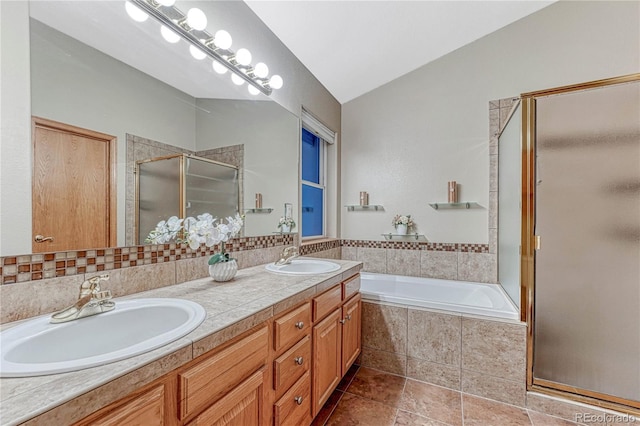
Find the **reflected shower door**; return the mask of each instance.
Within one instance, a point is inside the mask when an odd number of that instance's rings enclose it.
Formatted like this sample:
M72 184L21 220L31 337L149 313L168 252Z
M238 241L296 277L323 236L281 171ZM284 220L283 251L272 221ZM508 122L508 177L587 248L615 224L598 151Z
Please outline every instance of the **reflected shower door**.
M535 274L533 382L541 385L638 407L640 399L640 81L536 98L536 146L535 233L541 237L541 245L535 256Z

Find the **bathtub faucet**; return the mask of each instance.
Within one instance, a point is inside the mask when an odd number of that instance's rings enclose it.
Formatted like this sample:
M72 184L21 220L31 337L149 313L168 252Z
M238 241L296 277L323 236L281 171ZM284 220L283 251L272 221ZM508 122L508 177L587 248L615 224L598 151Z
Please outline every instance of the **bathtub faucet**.
M291 246L284 248L280 255L280 258L275 262L275 266L276 265L282 266L280 265L290 264L293 259L299 257L298 247L294 246Z

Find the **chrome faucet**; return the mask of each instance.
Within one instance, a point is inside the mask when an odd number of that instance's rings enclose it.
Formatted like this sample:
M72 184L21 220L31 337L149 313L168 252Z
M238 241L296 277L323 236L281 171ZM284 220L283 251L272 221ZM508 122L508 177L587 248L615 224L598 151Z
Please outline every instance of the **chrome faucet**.
M299 257L298 247L294 246L291 246L284 248L280 255L280 258L274 263L279 266L287 264L290 264L293 259Z
M80 288L80 292L78 300L71 306L55 313L51 316L50 323L61 323L70 321L85 317L107 312L115 308L115 303L109 290L102 291L100 287L100 282L109 280L109 274L102 274L104 275L95 276L83 282Z

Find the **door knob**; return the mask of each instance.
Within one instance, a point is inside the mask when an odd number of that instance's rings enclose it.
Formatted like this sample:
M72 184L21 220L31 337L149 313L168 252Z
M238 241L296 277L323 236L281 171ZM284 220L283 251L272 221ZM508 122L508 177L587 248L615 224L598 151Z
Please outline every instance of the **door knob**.
M42 236L44 235L39 235L39 234L35 236L34 241L38 243L42 243L48 241L54 242L54 237L51 236L47 237Z

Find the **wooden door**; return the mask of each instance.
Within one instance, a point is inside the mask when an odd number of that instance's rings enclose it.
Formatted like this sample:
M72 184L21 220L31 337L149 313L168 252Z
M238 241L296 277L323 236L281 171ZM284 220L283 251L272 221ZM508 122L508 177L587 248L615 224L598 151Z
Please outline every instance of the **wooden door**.
M313 342L314 346L313 350L314 356L312 367L313 373L313 386L312 415L314 418L339 383L342 377L341 370L341 334L342 330L341 319L341 308L338 308L322 321L313 327Z
M40 118L34 117L32 121L33 127L32 232L32 252L62 251L116 246L116 137ZM38 234L46 238L45 242L36 242Z
M361 345L361 296L358 294L345 303L342 308L343 321L342 342L342 375L345 375L360 353Z

